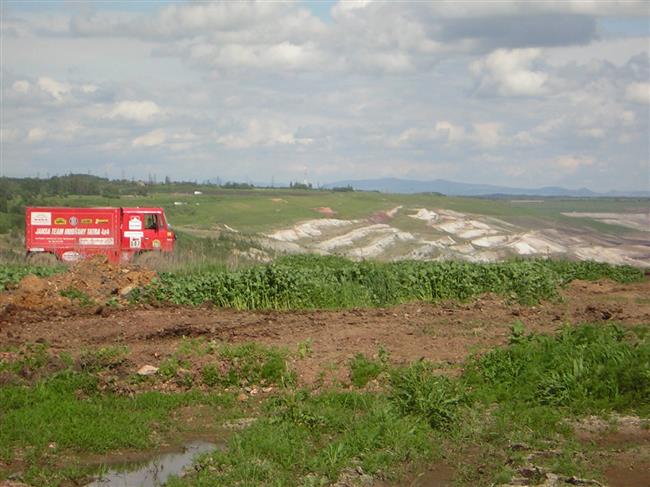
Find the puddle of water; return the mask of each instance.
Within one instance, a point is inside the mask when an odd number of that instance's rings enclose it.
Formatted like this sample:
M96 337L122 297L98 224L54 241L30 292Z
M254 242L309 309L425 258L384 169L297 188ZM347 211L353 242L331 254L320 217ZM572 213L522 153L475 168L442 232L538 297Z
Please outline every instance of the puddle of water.
M112 468L100 478L87 485L86 487L158 487L162 485L173 475L180 475L185 468L191 465L193 460L197 455L212 452L221 446L207 441L196 440L185 444L181 452L167 453L159 455L145 463L140 462L136 463L129 462L123 463Z

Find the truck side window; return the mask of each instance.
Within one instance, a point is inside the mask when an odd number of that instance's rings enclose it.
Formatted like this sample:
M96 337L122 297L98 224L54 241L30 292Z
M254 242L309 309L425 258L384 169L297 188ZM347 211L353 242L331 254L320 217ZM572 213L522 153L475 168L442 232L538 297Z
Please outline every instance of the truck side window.
M152 230L157 230L158 226L157 215L153 214L145 214L145 229Z

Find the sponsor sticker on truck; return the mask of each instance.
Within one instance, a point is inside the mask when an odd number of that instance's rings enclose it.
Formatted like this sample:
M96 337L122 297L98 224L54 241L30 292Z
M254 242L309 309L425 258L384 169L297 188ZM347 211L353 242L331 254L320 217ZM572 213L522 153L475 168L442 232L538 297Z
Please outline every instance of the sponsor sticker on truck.
M61 257L63 261L70 262L74 262L79 261L82 257L82 256L79 252L73 251L67 251L63 253Z
M31 212L30 221L31 225L40 226L51 226L52 222L52 216L51 212Z
M79 238L79 245L91 245L106 246L110 246L114 245L114 238Z
M142 221L139 217L134 215L129 219L128 226L129 230L142 230Z

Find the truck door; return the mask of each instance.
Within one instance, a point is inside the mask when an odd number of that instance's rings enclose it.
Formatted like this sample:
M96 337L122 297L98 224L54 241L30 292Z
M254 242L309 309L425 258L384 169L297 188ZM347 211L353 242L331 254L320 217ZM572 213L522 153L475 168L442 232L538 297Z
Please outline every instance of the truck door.
M144 237L144 228L143 215L136 213L126 213L125 211L123 226L124 230L123 235L124 239L122 248L137 252L143 249Z
M160 213L146 213L143 215L144 219L144 231L143 229L144 239L142 246L142 250L160 250L163 235L162 232L164 231L162 219Z

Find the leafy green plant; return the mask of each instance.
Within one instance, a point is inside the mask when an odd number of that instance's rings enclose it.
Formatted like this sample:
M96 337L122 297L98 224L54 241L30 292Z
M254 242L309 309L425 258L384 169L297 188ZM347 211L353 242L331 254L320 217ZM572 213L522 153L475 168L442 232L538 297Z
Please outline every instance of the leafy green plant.
M510 400L542 405L564 406L577 411L622 410L637 405L650 403L650 341L646 338L641 339L633 332L626 332L614 325L604 326L585 325L578 327L567 327L555 336L540 335L514 336L509 347L494 350L472 360L466 369L465 380L468 385L490 400Z
M289 369L287 358L289 353L285 350L273 347L267 347L254 343L247 343L240 345L224 345L217 352L220 360L224 362L225 373L219 377L219 383L224 386L241 386L253 384L263 385L265 384L288 385L295 383L295 373Z
M19 264L5 264L0 266L0 291L7 289L7 287L18 282L27 275L31 274L40 277L46 277L65 270L65 267L61 266L52 267L23 265Z
M306 340L298 343L296 352L297 356L301 359L307 358L313 354L313 348L311 338Z
M387 306L416 300L431 301L446 299L465 300L487 292L497 293L522 303L534 303L544 299L555 299L558 295L559 287L576 278L587 279L609 278L624 282L642 279L644 273L632 267L578 262L539 260L518 260L485 264L461 262L434 262L404 261L388 263L376 262L353 262L342 258L327 256L301 256L282 257L273 263L234 271L219 269L194 272L162 273L155 283L133 295L133 301L158 301L194 305L210 302L218 306L245 309L296 309L341 308L365 306Z
M409 366L392 371L390 380L391 386L391 399L403 414L412 414L423 417L435 429L446 429L455 421L458 413L459 407L467 401L466 395L458 383L444 376L437 375L432 365L425 361L419 361Z
M124 346L111 346L109 347L104 347L94 350L85 350L80 353L76 361L77 367L81 370L89 372L95 372L104 369L109 369L117 367L125 361L128 352L128 348Z
M92 305L93 301L87 294L80 290L75 288L71 287L60 291L60 295L68 298L73 301L76 301L79 305L83 306L87 306Z
M379 359L370 359L361 353L356 354L350 361L350 379L353 385L360 388L365 386L372 380L377 378L382 372L386 371L388 366L387 361L387 356L384 350L384 354L380 353Z
M221 378L221 374L217 366L213 364L208 364L203 367L201 372L203 383L208 386L213 387L219 384Z
M158 372L160 376L167 380L172 379L176 377L178 372L182 365L180 360L174 356L166 359L161 363Z

